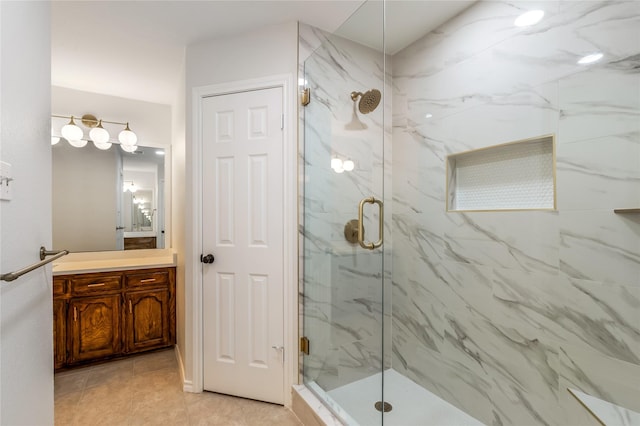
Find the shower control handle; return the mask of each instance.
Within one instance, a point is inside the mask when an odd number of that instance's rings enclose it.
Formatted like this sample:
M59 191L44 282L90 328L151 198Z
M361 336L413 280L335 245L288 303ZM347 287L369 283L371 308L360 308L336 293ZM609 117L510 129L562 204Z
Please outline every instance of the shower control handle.
M383 201L370 196L361 200L359 204L358 215L358 243L363 249L373 250L383 245L384 210ZM363 222L364 212L364 204L378 204L379 210L379 240L375 242L364 242L364 226Z

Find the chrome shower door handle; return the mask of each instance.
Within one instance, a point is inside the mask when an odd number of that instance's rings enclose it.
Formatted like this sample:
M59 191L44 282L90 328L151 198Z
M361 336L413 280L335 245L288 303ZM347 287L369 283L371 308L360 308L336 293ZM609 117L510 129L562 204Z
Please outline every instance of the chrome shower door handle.
M383 244L384 209L382 200L375 199L374 197L369 197L361 200L359 204L358 215L358 242L361 247L365 249L372 250L379 247ZM364 223L363 225L364 207L365 204L378 204L379 208L379 240L374 243L364 241Z

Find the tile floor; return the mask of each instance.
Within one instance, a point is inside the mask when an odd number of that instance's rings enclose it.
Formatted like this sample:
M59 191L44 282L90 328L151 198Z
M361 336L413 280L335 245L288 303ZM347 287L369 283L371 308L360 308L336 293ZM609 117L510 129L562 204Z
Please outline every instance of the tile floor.
M63 372L55 374L55 425L204 425L245 426L261 425L296 426L302 425L294 414L282 406L207 392L196 394L183 392L174 351L170 349L93 366Z

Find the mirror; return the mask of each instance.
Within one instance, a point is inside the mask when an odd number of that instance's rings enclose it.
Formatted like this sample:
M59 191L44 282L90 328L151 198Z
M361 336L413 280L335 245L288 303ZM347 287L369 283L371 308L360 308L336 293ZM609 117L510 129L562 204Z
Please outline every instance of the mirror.
M165 200L164 193L166 148L139 147L134 153L124 152L116 143L107 150L99 150L91 142L81 148L74 148L63 140L52 147L53 231L53 247L67 249L74 252L165 248Z

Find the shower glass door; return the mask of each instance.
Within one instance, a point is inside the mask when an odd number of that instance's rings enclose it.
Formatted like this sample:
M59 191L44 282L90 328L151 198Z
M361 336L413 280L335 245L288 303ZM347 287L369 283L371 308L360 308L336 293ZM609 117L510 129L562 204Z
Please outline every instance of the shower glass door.
M309 354L304 356L304 383L348 424L382 424L382 412L375 409L382 407L382 373L387 352L383 350L383 328L385 324L385 277L392 276L385 268L385 257L390 251L389 232L384 232L384 217L391 218L385 196L385 164L389 151L385 145L385 70L383 46L383 2L367 2L335 33L329 34L307 25L300 24L301 53L304 69L304 87L310 90L310 102L300 110L304 121L302 140L304 160L301 172L303 179L303 258L302 262L304 313L303 335L309 340ZM367 28L367 34L357 33L357 28Z

